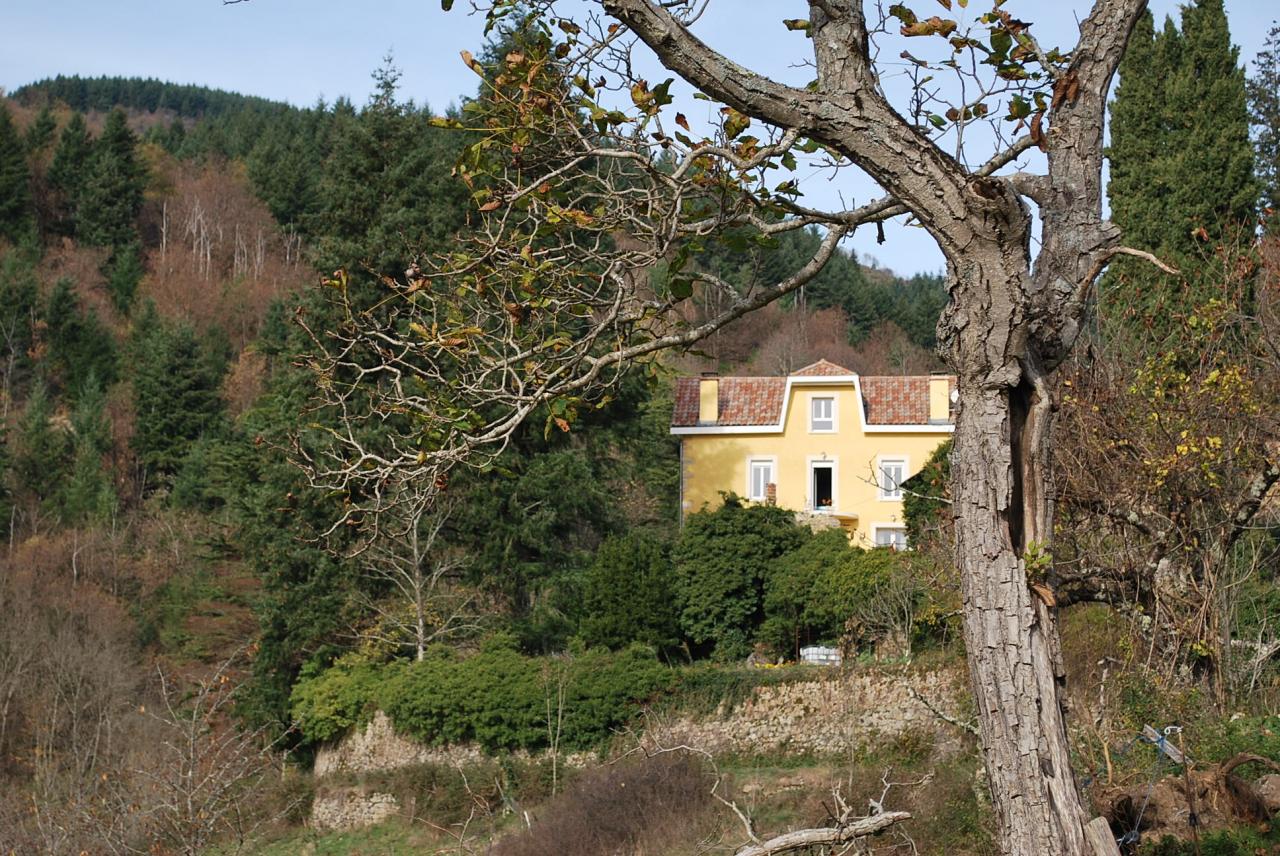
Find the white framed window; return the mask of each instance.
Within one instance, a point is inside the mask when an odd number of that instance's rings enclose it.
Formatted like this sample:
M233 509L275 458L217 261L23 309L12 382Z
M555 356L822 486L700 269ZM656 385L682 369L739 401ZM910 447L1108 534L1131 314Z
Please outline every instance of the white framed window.
M768 486L776 483L776 459L772 457L753 457L748 459L747 470L747 498L752 501L763 502L768 498Z
M810 433L834 433L837 429L836 405L834 396L810 396Z
M899 551L907 549L907 537L905 527L881 525L873 527L873 539L875 547L888 547Z
M827 514L834 513L837 506L837 464L835 460L810 458L809 462L808 487L808 509L814 513Z
M903 494L901 485L908 479L908 463L905 457L883 457L878 460L876 468L879 500L888 501L901 501Z

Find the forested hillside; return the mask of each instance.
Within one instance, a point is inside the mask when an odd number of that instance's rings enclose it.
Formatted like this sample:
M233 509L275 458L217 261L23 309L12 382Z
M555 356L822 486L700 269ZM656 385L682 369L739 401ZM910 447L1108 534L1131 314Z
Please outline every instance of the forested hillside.
M909 730L836 759L786 754L675 757L637 737L638 722L725 715L756 690L818 679L795 659L808 644L839 646L850 669L956 675L964 669L948 443L906 487L911 551L855 548L839 530L815 531L789 511L732 497L679 519L680 450L668 432L674 375L702 370L777 376L824 357L862 374L920 374L939 370L937 322L949 299L942 273L898 277L838 249L804 287L732 322L688 348L641 360L597 394L539 403L507 438L444 472L426 503L411 484L328 479L335 437L377 451L414 431L414 407L384 410L367 380L382 368L355 350L322 371L325 354L354 330L378 327L435 338L405 308L430 264L456 265L459 301L489 287L466 263L469 241L502 212L485 181L545 154L504 110L531 57L551 55L554 35L504 24L471 62L480 82L447 116L405 98L392 62L374 71L368 99L298 107L245 95L149 79L53 77L0 97L0 524L0 853L225 852L277 837L281 853L318 845L304 825L316 787L308 771L317 752L380 716L423 746L466 746L483 759L322 785L342 792L386 789L408 806L387 847L489 847L504 833L503 853L564 853L567 840L605 852L686 852L735 840L709 780L777 826L826 823L833 809L795 791L857 782L857 799L897 787L922 818L900 852L993 853L994 828L973 725L917 699L951 736ZM1206 852L1262 852L1280 837L1225 763L1280 765L1277 444L1280 440L1280 252L1275 241L1276 32L1252 82L1240 71L1220 4L1205 0L1160 31L1149 15L1139 19L1112 107L1110 208L1132 241L1170 263L1161 271L1133 252L1082 299L1102 311L1051 381L1056 414L1056 542L1022 545L1029 594L1067 626L1054 678L1070 677L1073 761L1086 791L1123 841L1147 854L1189 854L1164 748L1137 737L1144 725L1180 727L1198 763L1204 780ZM701 232L644 270L638 290L670 310L674 330L692 328L805 266L831 233L813 226L769 233L757 223ZM546 344L587 330L589 312L560 328L527 274L524 301L501 307ZM396 394L442 408L463 431L486 423L489 403L453 406L448 385L396 380ZM566 246L626 247L627 235L592 233L592 213L549 206ZM620 761L604 772L564 768L569 754ZM424 459L444 442L425 428L408 455ZM555 240L536 228L520 236L526 248ZM656 100L646 84L631 94L641 112ZM659 760L620 760L641 746Z
M217 673L234 677L236 721L293 747L329 732L294 729L290 697L299 675L318 675L337 657L411 659L443 641L465 649L496 632L526 656L561 651L575 639L621 646L641 638L666 658L684 659L676 617L640 617L643 603L666 611L661 577L638 604L610 593L647 554L662 577L675 529L677 462L666 428L670 405L666 370L635 378L567 435L536 417L491 466L460 473L439 521L404 521L437 539L415 547L392 540L375 553L345 556L355 533L326 533L341 511L334 497L311 489L289 459L300 434L323 429L330 416L313 410L308 373L298 367L310 344L296 317L313 329L335 321L319 275L344 268L372 302L379 276L400 274L422 252L444 245L467 224L468 196L450 174L467 136L433 126L430 111L399 99L394 67L379 69L369 101L297 109L255 98L156 81L62 77L22 87L0 106L4 438L2 483L9 547L4 585L4 704L0 720L6 818L36 846L59 848L49 828L20 819L29 800L58 801L64 846L100 835L95 813L125 793L102 785L131 764L140 748L124 737L85 755L72 745L84 728L145 729L151 707ZM903 283L843 256L801 300L723 334L707 351L721 369L779 373L823 355L875 371L908 371L931 365L932 321L943 292L936 277ZM710 245L698 262L745 290L818 238L802 231L746 254ZM407 552L435 568L423 601L430 628L416 633L396 570ZM625 613L610 620L603 597Z

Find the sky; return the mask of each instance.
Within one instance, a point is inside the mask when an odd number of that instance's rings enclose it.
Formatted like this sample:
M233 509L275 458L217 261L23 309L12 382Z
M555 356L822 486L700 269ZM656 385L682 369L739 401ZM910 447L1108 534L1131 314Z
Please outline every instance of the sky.
M476 79L459 58L459 50L477 50L483 43L483 20L468 13L466 0L446 14L435 0L258 0L226 6L219 0L46 0L35 4L11 0L0 9L0 88L7 90L56 74L143 76L203 85L305 105L344 96L362 105L372 88L371 73L389 52L402 71L402 95L440 111L475 90ZM797 63L805 58L807 41L781 27L781 18L806 16L802 0L715 0L697 27L699 36L741 63L780 79L803 84L812 74ZM922 229L895 225L886 230L886 243L877 245L873 230L861 230L848 244L861 257L905 275L942 270L942 256ZM1068 47L1076 42L1076 21L1088 14L1086 0L1012 0L1004 7L1033 25L1041 44ZM1243 63L1253 61L1280 9L1278 0L1225 0L1232 33ZM879 195L869 179L843 174L835 178L813 171L803 177L807 198L816 204L860 203ZM676 105L696 121L710 109L676 85ZM1176 0L1151 0L1158 22L1179 9ZM651 68L653 81L666 76ZM983 4L973 2L969 14Z

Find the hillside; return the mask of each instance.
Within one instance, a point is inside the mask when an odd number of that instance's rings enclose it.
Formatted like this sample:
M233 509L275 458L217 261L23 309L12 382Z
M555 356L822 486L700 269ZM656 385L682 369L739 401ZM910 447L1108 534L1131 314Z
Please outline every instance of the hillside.
M944 367L937 354L995 316L991 305L958 315L942 275L903 276L861 264L779 184L693 159L673 222L710 206L724 221L685 228L594 197L598 154L572 159L555 150L528 105L562 92L547 33L498 22L492 42L467 58L480 80L457 114L442 117L401 98L395 66L377 68L368 100L305 107L159 79L55 76L0 97L0 508L8 544L0 559L0 852L494 852L508 856L735 852L757 833L862 822L866 805L917 816L870 841L887 852L996 854L1000 831L982 758L965 656L965 610L984 594L960 579L955 520L977 505L1000 516L990 555L1009 553L1022 625L1005 615L997 629L1064 626L1060 647L999 650L1042 664L1072 715L1060 736L1080 792L1130 854L1177 856L1193 852L1250 853L1280 846L1278 781L1262 774L1280 768L1280 525L1273 500L1280 392L1280 246L1246 224L1198 236L1169 279L1123 267L1103 290L1070 294L1120 311L1070 330L1082 343L1035 383L1008 380L1043 367L1010 359L981 379L920 378ZM790 376L823 359L883 382L885 409L922 405L920 418L844 418L881 437L928 434L929 447L877 448L865 462L870 523L899 539L852 544L835 512L836 393L812 395L795 410L806 439L807 511L778 507L777 457L745 442L719 447L728 487L702 508L681 507L688 451L670 431L676 374ZM829 249L824 266L798 288L681 349L645 354L652 340L697 328L800 272ZM775 431L757 416L720 425L720 380L695 387L698 425L734 437ZM982 455L951 453L973 413L956 402L978 390L996 414ZM613 112L572 100L558 118L612 146L625 136ZM717 140L688 144L752 159L762 141L726 106ZM1059 519L1050 543L1025 534L1041 521L1014 514L1036 482ZM608 177L639 197L676 173L666 160ZM1056 417L1053 467L1021 445L1045 413ZM666 90L639 80L629 91L643 131ZM654 220L668 228L659 253L626 255ZM999 491L964 499L979 465L997 470ZM575 179L511 190L537 169L572 171ZM838 669L801 663L809 647L840 652ZM618 369L602 357L626 341L643 357ZM432 470L455 440L494 434ZM825 365L808 388L854 379ZM1010 82L1010 49L984 32ZM1019 28L996 13L982 26Z

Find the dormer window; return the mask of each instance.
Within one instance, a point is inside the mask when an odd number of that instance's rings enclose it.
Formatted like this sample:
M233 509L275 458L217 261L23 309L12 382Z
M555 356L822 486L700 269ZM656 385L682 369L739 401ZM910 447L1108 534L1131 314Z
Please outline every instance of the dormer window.
M830 396L815 396L810 398L810 433L834 433L836 429L836 417L835 398Z

